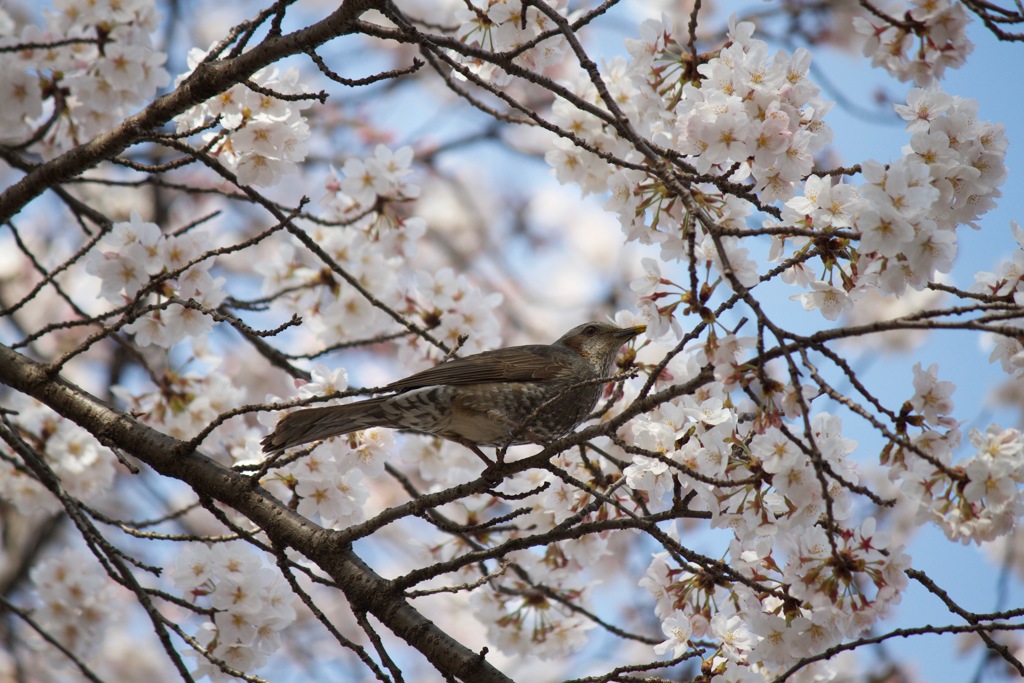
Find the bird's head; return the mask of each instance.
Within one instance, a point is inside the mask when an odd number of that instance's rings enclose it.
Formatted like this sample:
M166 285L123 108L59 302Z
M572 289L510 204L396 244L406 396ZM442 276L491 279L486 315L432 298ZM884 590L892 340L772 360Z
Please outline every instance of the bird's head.
M604 322L588 322L573 328L555 342L573 350L585 359L599 376L608 376L620 348L628 341L645 331L646 326L642 325L633 327L623 328Z

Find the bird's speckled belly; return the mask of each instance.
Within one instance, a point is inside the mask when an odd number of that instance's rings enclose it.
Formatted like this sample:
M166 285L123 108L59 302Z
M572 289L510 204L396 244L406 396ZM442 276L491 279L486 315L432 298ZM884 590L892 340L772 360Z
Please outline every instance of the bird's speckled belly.
M575 387L570 383L544 383L507 382L476 385L460 386L452 404L452 419L445 431L478 444L499 445L518 444L551 441L570 432L590 414L599 398L600 387Z

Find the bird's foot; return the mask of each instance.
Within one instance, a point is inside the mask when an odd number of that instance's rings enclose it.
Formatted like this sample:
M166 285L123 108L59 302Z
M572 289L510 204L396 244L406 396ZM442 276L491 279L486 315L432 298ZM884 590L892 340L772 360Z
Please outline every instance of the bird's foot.
M475 454L485 465L485 467L490 467L494 465L494 461L481 451L479 447L474 443L465 439L448 437L449 439L464 446Z
M485 455L476 445L470 444L469 447L484 463L488 467L494 466L495 462Z

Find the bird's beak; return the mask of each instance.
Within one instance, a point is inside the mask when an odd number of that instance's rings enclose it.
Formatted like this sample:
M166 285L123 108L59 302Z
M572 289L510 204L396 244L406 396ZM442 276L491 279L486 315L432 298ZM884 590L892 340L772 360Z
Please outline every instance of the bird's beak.
M621 329L618 334L625 339L631 339L644 332L647 327L645 324Z

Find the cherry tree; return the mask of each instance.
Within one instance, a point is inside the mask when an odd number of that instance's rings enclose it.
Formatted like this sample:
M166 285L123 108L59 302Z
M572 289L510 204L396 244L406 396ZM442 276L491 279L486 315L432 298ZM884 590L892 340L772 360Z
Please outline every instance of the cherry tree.
M273 4L60 0L46 8L12 1L0 10L0 520L1 679L8 680L716 681L908 680L916 664L896 641L927 639L984 651L977 679L1024 675L1020 608L971 602L935 572L962 545L1014 584L1024 571L1017 520L1024 511L1024 437L960 391L931 344L961 345L973 396L998 396L1003 421L1019 420L1024 359L1024 229L987 219L1007 183L1007 131L978 103L943 86L975 49L967 30L1006 44L1022 41L1020 4L962 0L776 2L727 9L704 3L537 0L352 0ZM547 343L588 318L647 328L621 353L597 410L577 432L549 443L474 451L436 437L373 428L277 454L259 447L284 410L353 401L438 362L518 342ZM837 150L836 116L869 108L902 138L881 159ZM877 106L853 103L815 60L837 54L863 61L890 84ZM962 283L952 277L960 252L1001 239L1015 245ZM939 619L900 610L913 594L942 606ZM948 550L917 554L913 539L938 529ZM868 360L895 358L874 374Z

